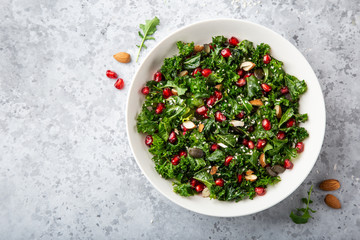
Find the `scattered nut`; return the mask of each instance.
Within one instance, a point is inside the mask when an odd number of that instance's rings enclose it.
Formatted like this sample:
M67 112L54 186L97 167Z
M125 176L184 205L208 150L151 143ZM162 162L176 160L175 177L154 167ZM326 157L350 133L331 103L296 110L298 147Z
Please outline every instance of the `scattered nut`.
M218 169L218 166L212 166L210 172L211 175L217 174L216 173Z
M222 86L222 84L219 84L215 86L216 89L221 90Z
M264 78L265 75L263 70L260 68L258 70L257 68L254 72L254 75L257 79L261 79L260 80Z
M176 89L171 89L172 94L174 95L178 95L178 93Z
M265 154L266 153L261 153L260 158L259 156L259 161L260 165L264 168L266 167Z
M202 158L205 154L203 150L198 148L190 148L189 150L189 154L191 157L198 158Z
M256 65L253 63L249 61L248 61L241 63L240 68L246 70L244 71L249 71L255 67Z
M332 191L336 190L340 188L340 182L338 180L334 179L327 179L329 180L325 180L320 183L319 187L321 190L328 191Z
M277 176L277 173L272 170L270 166L269 166L265 168L267 169L266 170L269 175L274 177Z
M191 121L186 121L182 123L184 124L182 125L187 129L191 129L189 130L196 128L196 125Z
M210 53L210 49L211 51L210 46L209 44L208 44L204 44L204 49L205 53Z
M251 170L247 170L245 174L248 176L254 173L255 172Z
M194 49L195 52L199 52L203 50L204 48L205 47L200 45L196 45L195 44Z
M279 165L275 165L270 169L273 171L278 174L281 173L282 173L286 170L283 166Z
M244 126L244 122L243 121L235 120L231 120L230 123L232 126L237 127L243 127Z
M251 100L250 103L251 104L254 106L263 106L264 105L262 101L259 99L254 99L256 100Z
M257 177L256 175L252 174L250 175L246 175L245 178L246 180L252 182L256 181Z
M206 187L205 187L202 192L202 197L206 198L210 196L210 190Z
M339 209L341 208L341 204L339 200L335 196L331 194L328 194L326 195L324 200L326 204L330 207L335 209Z
M131 61L131 57L130 54L129 54L125 52L120 52L112 56L119 62L124 63L129 63Z
M282 110L280 105L276 105L274 108L276 112L276 117L280 119L282 115Z
M174 131L178 136L179 134L179 133L178 129L175 128Z
M185 71L180 72L179 76L182 77L188 75L188 71L187 70L183 70Z
M202 132L204 128L204 124L200 123L198 127L198 131L201 133Z

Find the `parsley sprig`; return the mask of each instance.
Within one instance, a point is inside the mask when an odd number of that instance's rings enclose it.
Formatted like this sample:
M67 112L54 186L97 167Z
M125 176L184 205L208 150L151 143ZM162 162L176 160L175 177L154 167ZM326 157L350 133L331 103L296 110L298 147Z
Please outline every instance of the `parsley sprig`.
M299 224L303 224L307 223L309 218L311 217L310 212L314 213L317 211L312 210L309 206L312 202L311 198L310 200L312 189L313 189L313 185L312 185L308 193L308 198L301 198L302 202L306 204L306 208L298 208L296 214L292 211L290 215L290 217L294 223Z
M145 25L144 24L140 24L140 29L144 32L142 33L139 31L138 33L142 40L141 44L136 46L139 48L139 51L137 55L136 61L137 63L140 53L141 50L144 46L145 50L147 48L145 44L143 43L147 40L155 40L155 37L149 37L157 31L156 27L160 22L160 20L156 17L151 20L146 20Z

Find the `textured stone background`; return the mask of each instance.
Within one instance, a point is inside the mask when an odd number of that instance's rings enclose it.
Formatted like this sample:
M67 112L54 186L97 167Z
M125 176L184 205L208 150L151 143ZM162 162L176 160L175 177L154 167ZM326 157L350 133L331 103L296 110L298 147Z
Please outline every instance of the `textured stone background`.
M360 217L359 112L360 95L359 72L360 6L358 0L338 1L245 1L177 1L173 0L153 1L133 1L129 0L105 1L92 0L86 1L0 0L0 235L1 239L257 239L358 239L360 232ZM222 218L208 217L190 212L168 201L149 184L138 168L129 147L125 131L125 105L131 79L139 64L132 62L125 66L113 61L112 54L121 50L129 51L134 57L139 39L137 32L139 24L157 15L162 21L155 36L158 40L148 43L149 50L160 40L178 28L203 19L226 17L249 20L271 28L292 42L306 57L317 74L325 97L327 113L326 134L321 154L314 168L302 186L283 202L261 213L239 218ZM335 193L344 205L341 210L330 210L323 202L324 192L316 189L313 195L313 208L318 211L307 225L294 225L288 217L291 210L297 207L311 184L317 184L320 180L331 177L339 179L343 186ZM115 69L125 80L126 86L123 91L115 90L113 82L105 77L106 69ZM142 52L140 62L144 59L148 51Z

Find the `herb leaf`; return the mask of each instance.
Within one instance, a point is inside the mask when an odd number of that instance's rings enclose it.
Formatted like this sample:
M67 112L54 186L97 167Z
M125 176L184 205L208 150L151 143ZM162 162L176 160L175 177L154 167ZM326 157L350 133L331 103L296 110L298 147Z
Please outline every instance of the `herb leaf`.
M297 214L292 211L290 215L290 217L294 223L299 224L304 224L308 222L308 220L311 216L309 211L311 211L313 213L317 212L308 207L310 206L308 205L312 203L312 201L310 200L312 189L313 189L313 185L312 185L308 193L308 198L302 198L302 202L306 204L306 208L298 208L297 211L298 212ZM298 214L301 212L303 212L302 216Z
M145 25L144 24L140 24L140 29L144 32L142 33L139 31L138 33L142 40L141 44L137 47L139 47L139 51L137 55L136 62L138 61L139 55L142 48L143 46L146 50L147 46L143 43L147 40L155 40L155 38L154 37L150 37L150 35L154 34L157 29L156 30L156 26L160 23L160 20L156 17L151 20L146 20Z

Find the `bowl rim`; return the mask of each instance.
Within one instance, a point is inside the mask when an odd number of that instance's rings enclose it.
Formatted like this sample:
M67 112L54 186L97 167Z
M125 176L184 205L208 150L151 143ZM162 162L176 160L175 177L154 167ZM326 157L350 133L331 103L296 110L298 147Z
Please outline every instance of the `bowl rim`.
M261 212L274 206L278 204L283 201L298 189L298 188L304 181L308 176L312 170L320 154L324 141L326 126L326 109L324 97L321 87L320 83L314 71L309 63L302 53L290 41L273 30L257 23L252 22L247 20L230 18L214 18L212 19L202 20L184 26L174 31L167 35L160 41L156 44L146 56L138 67L130 85L127 98L125 117L126 121L126 132L130 147L133 155L139 168L140 168L142 173L155 189L172 202L179 206L191 211L205 215L209 216L220 217L234 217L245 216ZM316 83L319 87L321 96L323 113L323 117L324 123L322 127L319 131L321 135L321 145L319 142L319 147L314 155L317 156L315 161L313 161L312 165L308 173L303 175L301 181L298 181L296 185L291 192L282 196L280 200L271 204L246 214L241 214L237 213L224 215L214 214L210 212L199 211L193 208L189 208L181 204L174 199L159 188L146 173L139 161L136 157L134 153L134 149L133 144L130 139L130 135L129 128L130 120L128 115L130 106L130 98L134 83L140 71L139 71L147 61L150 57L167 39L180 32L188 28L207 23L216 22L218 21L226 21L233 22L235 21L240 23L249 24L272 32L276 36L281 38L296 49L305 62L309 64L311 70L316 79Z

